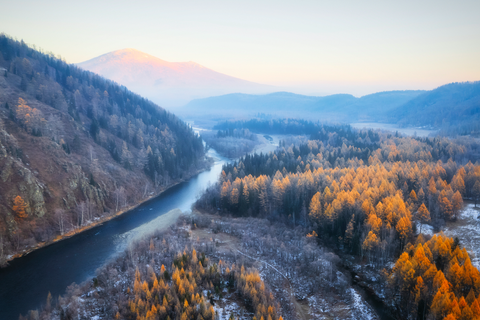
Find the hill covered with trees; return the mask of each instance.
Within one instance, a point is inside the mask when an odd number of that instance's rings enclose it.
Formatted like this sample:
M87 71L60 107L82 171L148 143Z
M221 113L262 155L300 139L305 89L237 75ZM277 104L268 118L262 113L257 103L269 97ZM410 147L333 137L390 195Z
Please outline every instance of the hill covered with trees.
M471 134L478 135L480 132L480 81L475 82L451 83L421 94L405 104L392 111L391 115L394 119L398 119L399 124L405 126L429 126L443 129L444 133L449 134L457 134L466 135Z
M5 263L6 257L43 242L48 242L61 235L83 228L93 222L154 195L175 183L194 174L204 167L204 149L201 139L180 119L149 101L106 79L56 58L52 54L43 53L4 35L0 35L0 180L0 262Z

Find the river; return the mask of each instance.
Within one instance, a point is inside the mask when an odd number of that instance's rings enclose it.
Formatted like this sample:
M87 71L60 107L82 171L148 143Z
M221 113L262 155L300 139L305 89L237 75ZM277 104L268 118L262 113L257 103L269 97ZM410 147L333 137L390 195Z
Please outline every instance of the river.
M192 205L206 187L217 182L223 164L229 160L218 154L211 148L207 155L215 159L215 163L210 169L199 174L187 181L179 184L167 190L155 198L122 215L103 224L84 232L35 251L23 257L11 261L9 266L0 270L0 320L18 319L20 314L24 315L30 310L39 308L46 300L49 291L55 299L64 293L67 286L73 283L80 283L95 275L96 269L102 266L117 253L122 251L126 248L131 231L176 208L185 212L190 210Z

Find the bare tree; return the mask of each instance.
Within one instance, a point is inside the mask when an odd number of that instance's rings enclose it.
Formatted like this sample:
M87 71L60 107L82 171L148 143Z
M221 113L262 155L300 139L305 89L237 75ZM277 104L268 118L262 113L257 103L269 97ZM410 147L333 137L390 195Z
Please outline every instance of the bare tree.
M87 211L86 209L87 215L89 220L93 220L94 216L95 217L97 210L96 211L96 206L95 202L89 199L86 200L86 205Z
M0 267L3 267L7 265L6 257L4 251L4 245L3 236L4 235L0 234Z
M128 148L127 143L124 141L123 141L121 157L122 159L122 163L127 167L132 165L133 156L129 149Z
M95 172L98 170L98 159L97 159L95 151L93 146L91 145L89 145L88 151L89 153L90 163L92 171Z
M65 231L66 222L65 215L65 211L62 209L56 208L58 209L55 209L54 217L59 229L61 235L63 235Z
M83 201L78 204L76 209L78 218L77 220L79 224L79 225L81 228L84 224L84 218L87 210L86 205L84 201Z
M123 186L119 188L117 188L115 189L114 194L115 199L116 207L115 211L118 212L119 206L125 207L126 205L126 193L124 188Z
M151 188L151 184L148 180L145 184L145 186L143 194L143 199L144 197L145 199L148 194Z
M55 115L52 114L48 117L46 125L46 130L49 137L56 142L58 142L59 141L61 136L63 135L64 131L63 125L59 117Z
M139 169L143 169L148 162L148 156L146 150L142 148L139 152L137 156L137 159L136 164Z

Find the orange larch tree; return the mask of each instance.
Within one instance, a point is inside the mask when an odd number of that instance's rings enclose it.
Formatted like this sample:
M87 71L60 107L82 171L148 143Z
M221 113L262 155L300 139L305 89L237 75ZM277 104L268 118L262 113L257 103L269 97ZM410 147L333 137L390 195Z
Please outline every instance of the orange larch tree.
M13 210L15 213L15 220L18 222L22 221L28 217L28 216L26 213L26 208L27 206L25 202L21 196L19 194L14 200Z
M419 208L416 214L416 219L420 222L421 222L420 228L420 232L421 234L422 225L430 221L431 220L430 215L430 213L424 204L422 202L422 204Z

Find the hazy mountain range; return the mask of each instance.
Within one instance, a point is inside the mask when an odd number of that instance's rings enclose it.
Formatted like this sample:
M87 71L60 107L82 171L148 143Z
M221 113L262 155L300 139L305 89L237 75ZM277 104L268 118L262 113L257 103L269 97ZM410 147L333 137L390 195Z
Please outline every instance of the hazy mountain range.
M423 93L425 91L392 91L376 93L358 98L348 94L340 94L321 97L300 95L286 92L280 92L264 95L233 94L194 100L183 107L176 110L178 114L186 118L191 117L234 118L247 118L259 113L269 114L280 117L311 118L318 120L324 120L344 122L359 121L374 121L387 120L387 113L402 105Z
M248 118L260 113L280 117L306 118L323 121L346 122L384 122L409 127L425 126L445 130L449 133L470 134L480 132L480 82L450 83L429 91L392 91L375 93L358 98L347 94L340 94L321 97L299 95L285 92L280 92L264 95L233 94L194 100L175 111L185 118L213 118L219 120Z
M130 89L167 108L173 108L174 112L188 119L201 119L218 120L248 118L260 113L281 117L306 118L324 121L347 122L377 122L396 123L403 126L425 126L452 130L463 134L480 131L480 82L451 83L429 91L392 91L376 93L357 98L349 94L338 94L327 96L310 96L284 92L276 92L279 88L247 81L220 73L193 62L168 62L134 49L124 49L105 54L77 65L114 81Z
M143 96L164 107L170 108L183 105L194 99L220 95L237 92L250 93L267 93L279 90L275 87L256 83L240 79L217 72L194 62L168 62L134 49L124 49L111 52L81 63L76 64L81 68L91 71L114 81Z

